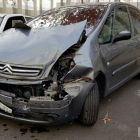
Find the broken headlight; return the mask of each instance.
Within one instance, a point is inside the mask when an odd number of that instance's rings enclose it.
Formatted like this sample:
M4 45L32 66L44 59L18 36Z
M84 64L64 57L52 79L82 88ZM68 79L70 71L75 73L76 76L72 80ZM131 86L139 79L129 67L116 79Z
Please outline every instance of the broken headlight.
M81 89L79 84L77 83L73 83L75 84L72 83L64 85L64 89L66 93L67 92L70 96L76 97L80 92L80 88Z

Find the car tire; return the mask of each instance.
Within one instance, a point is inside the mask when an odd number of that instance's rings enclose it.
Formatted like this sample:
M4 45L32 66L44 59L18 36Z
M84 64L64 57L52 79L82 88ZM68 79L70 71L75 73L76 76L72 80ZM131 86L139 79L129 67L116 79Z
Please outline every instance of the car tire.
M98 116L99 106L99 91L97 82L95 80L94 84L95 83L89 92L86 98L81 112L80 119L80 123L85 126L91 126L95 124L97 120Z

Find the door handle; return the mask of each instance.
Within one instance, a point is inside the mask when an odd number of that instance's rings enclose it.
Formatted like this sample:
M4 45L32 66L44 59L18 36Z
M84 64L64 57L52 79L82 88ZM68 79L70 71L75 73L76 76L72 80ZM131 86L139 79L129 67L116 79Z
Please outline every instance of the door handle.
M110 65L110 62L107 62L107 66Z

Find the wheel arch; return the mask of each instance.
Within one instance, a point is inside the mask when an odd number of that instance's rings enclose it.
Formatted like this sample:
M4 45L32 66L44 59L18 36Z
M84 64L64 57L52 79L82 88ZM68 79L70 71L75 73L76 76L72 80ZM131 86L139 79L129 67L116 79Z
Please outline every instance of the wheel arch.
M97 81L99 92L100 97L104 97L105 95L106 79L104 73L101 71L99 71L95 78L96 82Z

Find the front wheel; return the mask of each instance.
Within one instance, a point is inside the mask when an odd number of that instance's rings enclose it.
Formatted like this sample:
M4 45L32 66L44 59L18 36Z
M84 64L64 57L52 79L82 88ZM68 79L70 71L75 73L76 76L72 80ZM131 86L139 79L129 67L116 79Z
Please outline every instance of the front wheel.
M95 83L91 89L88 94L88 96L87 96L82 109L80 117L80 123L85 126L91 126L95 124L97 120L98 116L99 104L99 91L97 82L95 80L94 84Z

